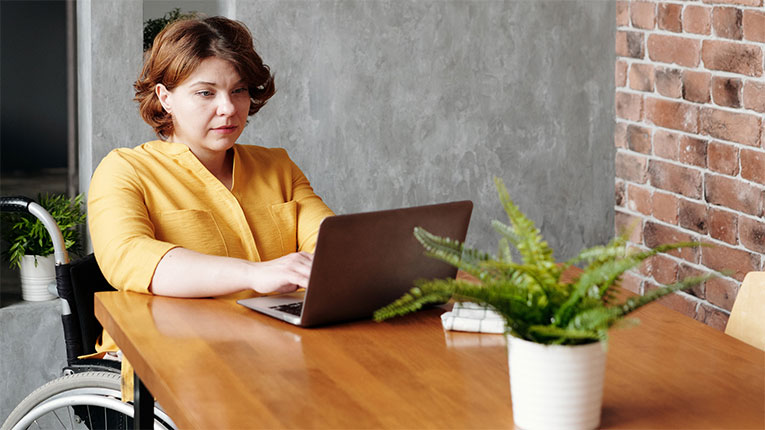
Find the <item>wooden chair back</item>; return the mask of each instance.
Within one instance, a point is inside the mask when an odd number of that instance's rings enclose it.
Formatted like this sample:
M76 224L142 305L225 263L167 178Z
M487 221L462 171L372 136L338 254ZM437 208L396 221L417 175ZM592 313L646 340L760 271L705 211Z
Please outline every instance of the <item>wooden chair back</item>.
M744 279L734 303L729 320L725 329L725 333L760 349L765 351L765 272L750 272Z

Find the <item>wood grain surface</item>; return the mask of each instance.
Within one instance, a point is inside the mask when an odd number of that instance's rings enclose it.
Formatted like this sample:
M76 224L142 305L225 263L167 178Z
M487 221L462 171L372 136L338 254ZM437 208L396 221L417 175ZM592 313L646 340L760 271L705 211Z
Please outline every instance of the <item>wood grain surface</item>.
M262 315L224 299L179 299L120 292L97 293L96 315L117 342L149 389L181 428L512 428L512 420L506 346L502 335L443 332L439 316L445 309L433 308L384 323L362 321L305 330ZM602 417L603 428L765 428L765 353L670 309L654 303L635 314L643 321L638 327L611 331Z

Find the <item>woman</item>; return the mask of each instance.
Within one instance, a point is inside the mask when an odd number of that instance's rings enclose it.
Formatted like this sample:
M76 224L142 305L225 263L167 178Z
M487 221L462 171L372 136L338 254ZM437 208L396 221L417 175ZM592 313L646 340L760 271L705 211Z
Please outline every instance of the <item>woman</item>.
M114 150L103 159L93 175L88 196L89 225L96 259L107 280L117 289L180 297L212 297L250 290L260 293L289 292L307 285L319 223L333 213L314 192L300 169L291 161L284 150L235 144L250 116L256 113L275 92L272 74L254 50L251 35L243 24L221 17L175 21L157 36L135 87L141 115L161 139L135 147ZM117 349L106 332L96 349L103 352Z

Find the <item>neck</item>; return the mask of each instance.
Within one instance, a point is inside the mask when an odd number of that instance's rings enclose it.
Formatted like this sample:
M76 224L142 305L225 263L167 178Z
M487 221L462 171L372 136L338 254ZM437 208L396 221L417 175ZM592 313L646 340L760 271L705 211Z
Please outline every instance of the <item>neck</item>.
M233 167L234 149L231 148L222 153L209 153L199 154L192 150L192 152L207 170L211 173L229 189L232 189L233 177Z

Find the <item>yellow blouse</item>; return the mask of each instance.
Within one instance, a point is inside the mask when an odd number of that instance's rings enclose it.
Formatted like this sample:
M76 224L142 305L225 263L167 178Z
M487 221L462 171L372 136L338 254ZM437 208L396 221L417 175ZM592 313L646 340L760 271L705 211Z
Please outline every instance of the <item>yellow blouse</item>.
M333 213L314 192L305 176L290 159L285 150L243 145L234 145L233 185L231 191L208 171L184 144L159 141L152 141L131 149L123 148L114 150L103 159L93 175L88 196L88 222L95 255L101 269L109 283L119 290L147 293L155 270L162 257L174 247L181 247L208 254L240 258L252 261L266 261L297 251L314 251L320 221ZM96 349L103 351L117 349L106 334Z

